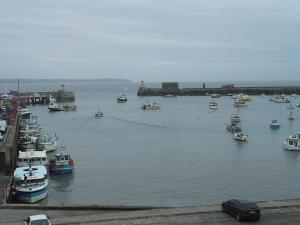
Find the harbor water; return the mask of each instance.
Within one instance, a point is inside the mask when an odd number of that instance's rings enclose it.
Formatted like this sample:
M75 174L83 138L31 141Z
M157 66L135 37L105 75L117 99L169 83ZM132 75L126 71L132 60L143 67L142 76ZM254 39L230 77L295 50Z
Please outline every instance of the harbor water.
M213 99L209 97L136 97L138 84L119 82L82 81L66 83L66 88L75 92L77 111L63 112L49 112L46 106L29 106L31 111L38 116L39 122L45 130L56 133L59 138L59 145L67 146L66 151L71 153L76 165L75 174L60 176L50 176L48 197L41 204L93 204L175 206L197 205L208 203L217 203L230 198L240 198L254 200L269 200L299 198L300 175L300 153L283 150L282 143L290 134L300 131L300 108L294 109L295 120L290 122L287 118L289 114L288 104L277 104L269 101L268 97L254 96L248 106L238 109L242 120L241 124L243 131L249 135L248 143L240 143L234 140L231 133L226 131L226 125L229 121L231 114L237 112L230 97L224 96L216 100L219 104L219 110L209 110L208 105ZM59 83L37 83L23 84L23 90L53 90L58 88ZM158 102L161 106L161 110L142 110L141 105L146 102ZM124 90L124 86L128 87L126 103L117 103L116 98ZM277 119L281 124L281 128L273 131L268 127L272 119ZM98 109L104 113L104 117L97 118L93 115ZM300 103L300 97L289 98L293 104ZM9 85L1 84L2 89L11 87Z

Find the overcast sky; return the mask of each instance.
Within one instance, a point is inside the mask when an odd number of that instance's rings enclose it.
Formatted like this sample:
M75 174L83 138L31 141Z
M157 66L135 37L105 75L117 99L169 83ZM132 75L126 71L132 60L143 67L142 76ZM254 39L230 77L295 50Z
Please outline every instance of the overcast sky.
M0 0L0 78L123 78L135 81L196 81L241 80L300 80L300 1L279 0L46 0Z

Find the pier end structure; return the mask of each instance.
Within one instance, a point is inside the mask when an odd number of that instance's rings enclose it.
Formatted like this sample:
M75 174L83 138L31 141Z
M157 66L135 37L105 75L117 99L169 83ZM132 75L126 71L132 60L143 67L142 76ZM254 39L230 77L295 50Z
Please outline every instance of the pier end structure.
M179 88L179 82L163 82L161 88L147 88L144 83L140 87L137 92L137 96L164 96L168 95L185 96L204 96L212 94L216 94L225 95L243 93L249 95L259 95L264 94L268 95L281 94L291 95L292 94L300 94L300 86L273 86L251 87L235 87L234 84L227 84L220 87L214 88L210 88L206 87L205 83L203 83L202 87L197 88Z
M59 91L41 92L21 92L17 94L19 101L24 103L27 104L48 104L50 99L50 95L55 98L56 98L57 102L73 102L75 101L75 97L74 92L70 91L58 90Z

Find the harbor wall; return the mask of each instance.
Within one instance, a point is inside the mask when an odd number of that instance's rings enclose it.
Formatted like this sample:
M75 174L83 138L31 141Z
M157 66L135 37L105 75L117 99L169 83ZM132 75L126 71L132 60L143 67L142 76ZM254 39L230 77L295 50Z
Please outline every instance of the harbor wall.
M225 95L243 93L249 95L259 95L264 94L268 95L281 94L291 95L292 94L300 94L300 86L288 86L266 87L229 87L211 88L207 88L203 84L204 88L152 88L140 87L137 92L137 96L164 96L168 95L185 96L205 96L211 94L216 94Z
M41 92L23 92L17 93L18 98L20 102L22 102L26 104L48 104L50 99L50 95L55 98L56 98L57 102L73 102L75 101L75 97L74 92L68 91L58 90L60 91Z

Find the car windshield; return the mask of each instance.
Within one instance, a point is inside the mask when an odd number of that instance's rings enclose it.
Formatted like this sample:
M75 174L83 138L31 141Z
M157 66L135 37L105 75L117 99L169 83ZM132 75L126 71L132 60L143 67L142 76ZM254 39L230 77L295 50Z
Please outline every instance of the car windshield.
M31 222L30 225L49 225L49 223L47 219L39 219L41 220L36 220Z
M242 207L247 209L256 208L257 207L255 203L248 203L246 204L242 204Z

